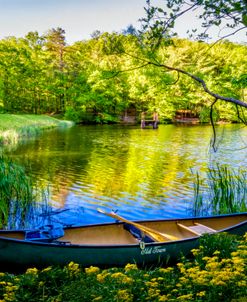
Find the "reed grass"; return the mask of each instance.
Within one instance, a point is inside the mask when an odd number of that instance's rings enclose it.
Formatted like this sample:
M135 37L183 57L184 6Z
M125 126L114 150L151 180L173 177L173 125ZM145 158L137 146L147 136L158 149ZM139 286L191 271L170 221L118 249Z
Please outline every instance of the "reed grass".
M35 210L38 206L38 201L42 199L43 195L41 190L37 190L31 177L26 174L24 168L14 163L13 161L2 156L0 159L0 228L24 228L27 221L31 222L32 215L35 215Z
M34 136L46 129L57 127L65 127L72 126L73 122L61 120L51 117L44 115L28 115L6 114L0 114L0 144L13 144L17 143L21 139L27 137Z
M218 214L223 214L241 212L247 211L247 171L239 169L236 171L224 165L217 164L214 166L208 168L206 184L203 183L203 181L198 172L197 172L195 176L194 189L194 193L193 214L197 216L199 215Z

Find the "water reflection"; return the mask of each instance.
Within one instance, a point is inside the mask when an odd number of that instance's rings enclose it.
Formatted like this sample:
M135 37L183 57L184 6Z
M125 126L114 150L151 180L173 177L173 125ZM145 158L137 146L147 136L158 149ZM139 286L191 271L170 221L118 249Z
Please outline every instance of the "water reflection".
M208 164L215 161L228 164L232 167L247 166L246 148L235 152L232 150L244 146L243 138L247 135L246 127L236 130L236 126L231 125L218 127L220 142L220 148L216 154L210 154L209 149L209 144L212 133L211 126L195 126L189 127L170 125L160 125L159 129L155 130L129 126L76 126L69 129L60 129L46 132L38 138L25 143L10 152L14 160L25 165L29 172L35 176L39 185L44 187L49 186L51 203L58 209L70 209L59 214L60 220L70 223L89 223L111 221L111 219L96 212L98 206L118 209L121 214L131 219L137 219L190 216L193 197L193 175L190 170L198 170L202 173L206 171ZM224 128L224 136L220 135Z

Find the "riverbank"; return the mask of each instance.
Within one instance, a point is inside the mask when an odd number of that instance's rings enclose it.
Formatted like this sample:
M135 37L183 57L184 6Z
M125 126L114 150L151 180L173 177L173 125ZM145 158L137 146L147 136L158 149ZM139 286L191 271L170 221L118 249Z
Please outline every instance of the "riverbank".
M43 115L32 115L26 114L28 115L8 114L0 114L0 144L15 144L21 139L28 137L34 136L44 130L57 127L71 127L74 123L70 121L66 121L57 119L49 116Z

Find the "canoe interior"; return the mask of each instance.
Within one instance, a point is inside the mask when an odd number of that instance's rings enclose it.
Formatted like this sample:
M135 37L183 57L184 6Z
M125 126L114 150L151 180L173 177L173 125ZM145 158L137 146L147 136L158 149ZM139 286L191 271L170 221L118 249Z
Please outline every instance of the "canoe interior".
M206 218L200 218L172 220L152 221L139 222L141 225L146 226L160 232L165 235L166 234L175 236L179 240L196 237L205 232L208 233L223 231L242 223L247 222L247 212L241 215L231 216L222 216ZM106 224L66 228L64 236L57 240L67 244L86 245L95 245L99 246L108 245L117 245L136 244L140 241L132 235L129 231L124 228L124 224L120 223L114 223L112 224ZM0 237L13 238L11 239L24 240L25 238L25 231L0 231ZM171 240L167 239L168 243Z

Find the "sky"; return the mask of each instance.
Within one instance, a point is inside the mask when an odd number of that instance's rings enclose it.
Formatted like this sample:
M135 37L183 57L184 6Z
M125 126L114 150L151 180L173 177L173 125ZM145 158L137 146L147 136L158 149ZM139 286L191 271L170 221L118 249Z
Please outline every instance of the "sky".
M144 10L146 0L0 0L0 39L10 36L23 37L30 31L38 31L41 36L50 29L60 27L64 29L66 33L66 40L69 45L77 41L91 38L92 33L96 30L103 32L119 32L126 28L131 24L138 29L140 24L137 20L145 15ZM180 20L176 29L180 37L186 37L186 32L189 27L196 26L196 22L193 23L193 16L187 15L185 19ZM239 34L230 40L237 42L246 42L246 36ZM155 2L162 2L161 0Z

